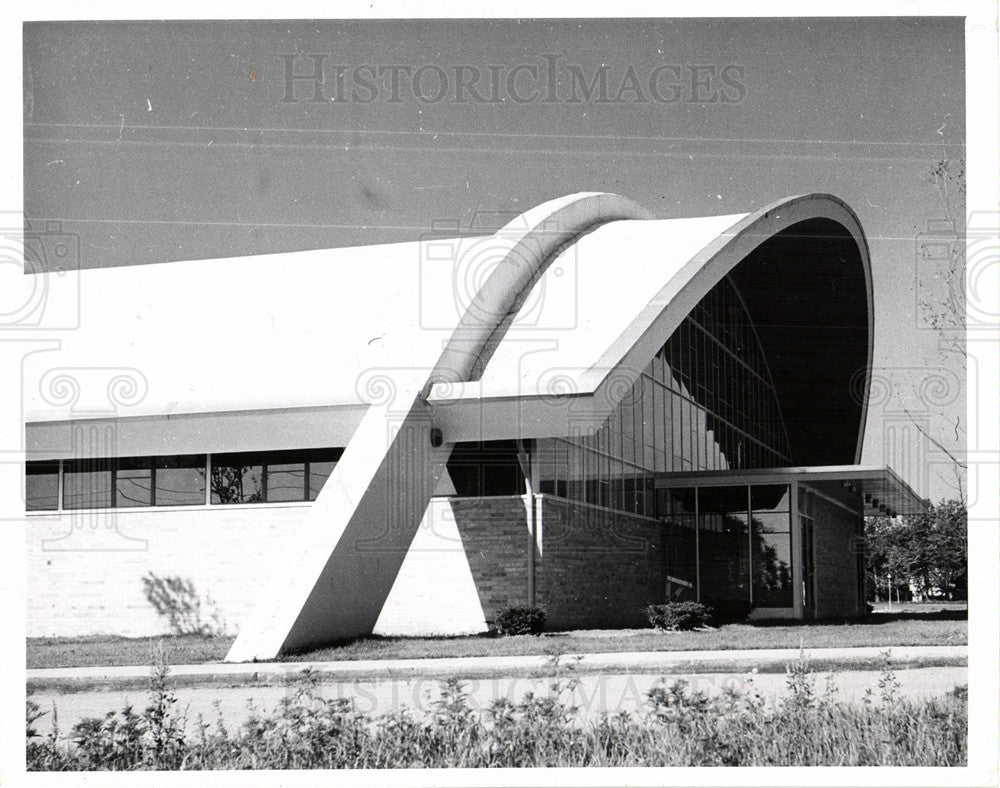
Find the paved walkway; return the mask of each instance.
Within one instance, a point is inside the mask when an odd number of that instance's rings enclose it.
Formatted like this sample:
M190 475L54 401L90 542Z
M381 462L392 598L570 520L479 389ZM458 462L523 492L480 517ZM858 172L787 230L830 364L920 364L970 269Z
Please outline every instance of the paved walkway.
M465 679L489 679L507 677L548 677L564 673L571 664L574 675L629 674L739 674L755 670L761 673L784 673L787 665L799 659L799 649L762 649L758 650L603 653L560 656L558 666L547 656L508 656L320 662L222 663L170 666L169 681L173 687L214 686L281 686L299 679L306 670L323 682L438 679L452 676ZM149 666L102 666L98 667L35 669L27 671L27 686L36 689L49 688L64 692L98 689L142 689L148 686ZM844 670L877 671L885 647L806 649L806 655L814 671ZM895 670L967 665L967 646L922 646L890 648L892 664Z

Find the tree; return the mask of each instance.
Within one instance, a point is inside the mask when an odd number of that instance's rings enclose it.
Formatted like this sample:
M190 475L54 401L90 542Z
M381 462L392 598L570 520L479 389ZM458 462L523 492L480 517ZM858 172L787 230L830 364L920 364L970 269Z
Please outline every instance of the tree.
M918 549L916 565L925 590L939 589L950 599L958 595L967 597L967 513L965 504L957 500L941 501L928 514L911 516Z
M893 518L883 516L868 518L866 522L868 583L878 599L878 591L890 573L894 579L893 588L900 586L915 590L918 595L945 595L948 599L967 598L967 511L963 501L953 499L941 501L926 513Z
M966 367L966 284L965 269L966 249L965 198L966 176L964 158L950 158L945 154L932 167L926 178L937 194L943 217L918 230L917 239L918 271L917 292L920 317L938 334L938 351L941 363L955 370L958 381L964 380ZM906 387L899 387L900 404L907 417L924 438L950 460L954 476L954 487L960 501L965 502L967 465L964 455L966 431L960 414L947 415L942 409L933 414L940 426L932 427L915 416L905 404L901 392ZM912 391L922 400L919 383Z

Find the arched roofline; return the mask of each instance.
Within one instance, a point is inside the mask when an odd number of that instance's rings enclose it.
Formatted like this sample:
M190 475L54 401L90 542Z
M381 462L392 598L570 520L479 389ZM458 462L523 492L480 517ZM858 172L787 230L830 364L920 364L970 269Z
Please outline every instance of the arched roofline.
M543 273L560 252L586 233L603 224L622 219L650 219L652 214L629 199L613 193L581 192L545 202L518 216L494 235L505 245L514 244L474 296L436 364L425 394L434 383L454 383L477 380L524 302Z
M858 217L844 201L830 194L814 193L779 200L747 215L696 254L667 284L646 308L659 312L652 320L636 320L602 356L590 371L593 377L584 390L593 388L595 398L601 402L614 400L613 391L621 391L621 377L633 373L635 378L704 296L759 246L792 226L811 219L827 219L842 225L853 238L858 250L864 274L867 322L866 372L861 400L861 408L854 462L860 461L866 422L873 352L873 294L869 247Z
M858 217L844 201L830 194L814 193L781 199L743 217L692 257L651 300L631 324L579 378L577 391L565 398L571 403L573 425L582 428L581 414L597 428L629 390L648 363L700 300L759 246L794 225L812 219L827 219L841 225L855 241L864 273L867 323L866 369L861 400L854 462L860 462L867 413L873 348L873 297L869 247ZM467 378L454 379L429 391L432 404L446 406L437 411L452 433L478 435L480 439L499 437L515 423L528 437L557 436L569 411L555 407L551 397L541 393L527 396L491 398L479 385ZM532 284L556 254L569 244L554 244L547 258L539 257ZM522 279L520 289L507 295L509 304L522 303L526 295ZM582 223L576 238L596 225ZM490 340L499 342L496 330ZM500 320L493 324L506 330Z

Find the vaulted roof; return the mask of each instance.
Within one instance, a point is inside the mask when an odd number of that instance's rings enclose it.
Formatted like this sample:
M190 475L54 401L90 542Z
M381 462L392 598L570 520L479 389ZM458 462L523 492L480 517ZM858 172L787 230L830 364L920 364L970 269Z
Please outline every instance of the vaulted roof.
M75 420L115 418L122 454L346 444L369 403L409 369L448 370L426 393L448 441L566 434L567 425L598 424L700 298L726 275L738 287L756 324L788 426L796 464L856 463L864 424L872 341L871 284L867 245L854 213L829 194L789 198L748 214L658 220L618 195L589 193L561 198L531 210L492 235L468 238L429 237L410 243L84 271L79 274L79 326L62 334L60 349L30 356L24 361L29 449L43 454L66 442L60 426Z

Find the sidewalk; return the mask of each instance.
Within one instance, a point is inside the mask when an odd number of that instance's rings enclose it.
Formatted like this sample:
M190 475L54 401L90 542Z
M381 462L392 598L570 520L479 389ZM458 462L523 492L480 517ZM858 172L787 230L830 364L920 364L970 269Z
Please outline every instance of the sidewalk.
M169 680L172 687L216 686L227 687L279 686L300 680L305 672L322 682L406 680L420 678L488 679L506 677L547 677L566 673L571 668L575 675L636 674L746 673L755 670L761 673L785 673L786 666L800 658L799 649L765 649L721 651L593 653L581 655L559 655L558 667L550 656L516 656L415 659L179 665L169 667ZM151 672L148 666L95 667L34 669L26 671L28 688L76 692L100 689L145 689ZM805 653L813 670L878 670L885 647L807 649ZM967 666L967 646L892 647L890 658L894 669Z

